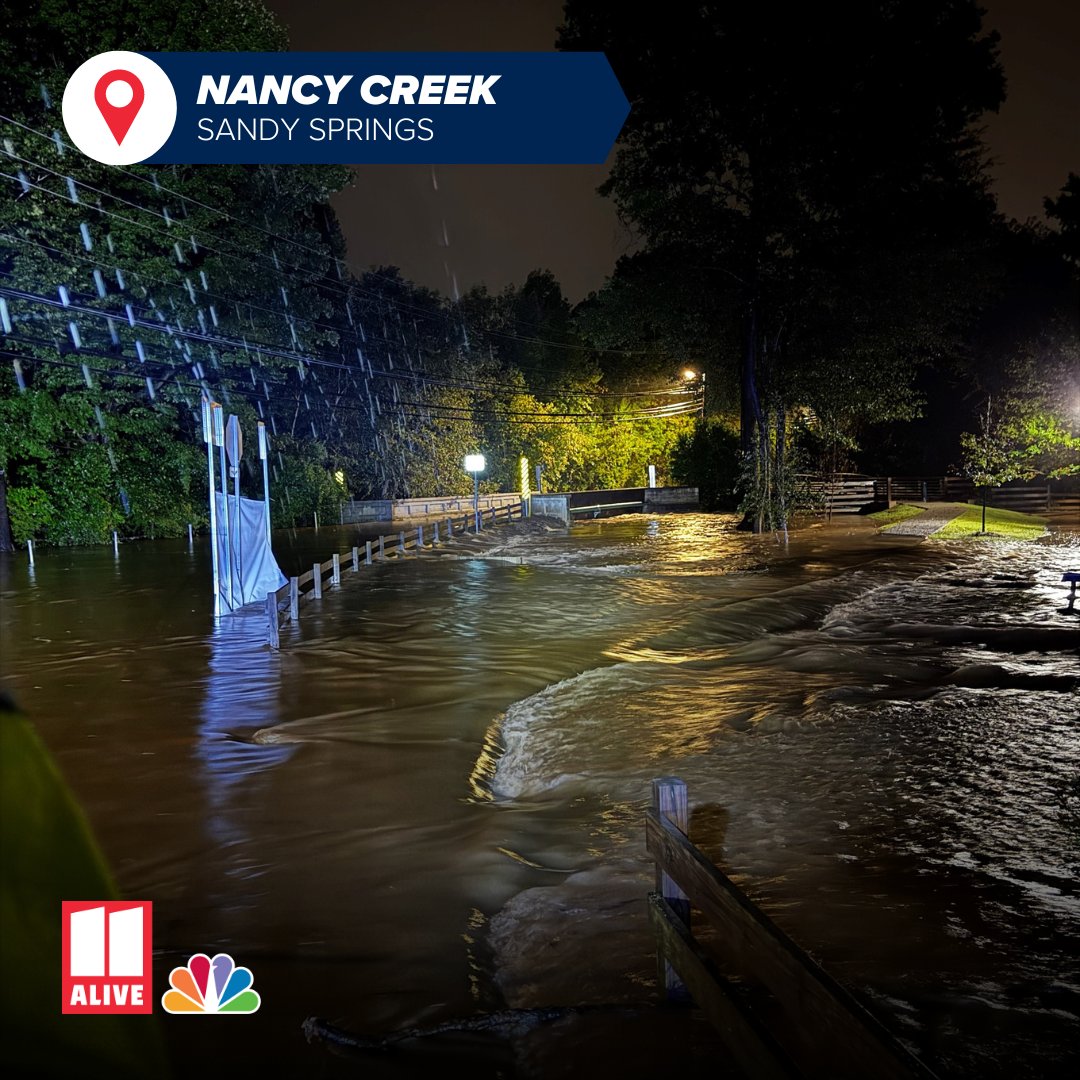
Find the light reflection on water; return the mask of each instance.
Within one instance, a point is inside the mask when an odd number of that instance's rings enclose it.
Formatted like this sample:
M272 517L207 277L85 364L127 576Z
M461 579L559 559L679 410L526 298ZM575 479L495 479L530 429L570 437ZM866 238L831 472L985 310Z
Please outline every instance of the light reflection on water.
M951 1074L1038 1075L1075 1045L1080 980L1069 960L1080 934L1076 884L1080 807L1075 621L1061 614L1060 574L1080 553L1074 534L1027 546L992 546L977 560L969 547L881 539L857 522L805 530L788 547L737 532L728 518L685 515L601 520L532 534L504 530L354 573L283 635L280 655L263 646L260 612L213 627L208 611L206 550L164 543L40 554L33 581L15 561L4 563L2 649L8 683L35 719L84 803L125 890L154 900L159 962L166 968L197 947L240 950L274 1001L250 1028L267 1055L305 1068L322 1059L302 1044L298 1023L314 1013L366 1032L439 1019L490 1004L642 999L653 975L641 900L652 879L640 831L650 777L674 772L690 782L694 838L837 974L871 996L891 1025ZM281 561L292 573L362 540L356 529L276 536ZM252 1054L250 1038L231 1048L208 1033L177 1048L184 1061L208 1052ZM571 937L569 919L583 935L564 966L544 961L550 943Z

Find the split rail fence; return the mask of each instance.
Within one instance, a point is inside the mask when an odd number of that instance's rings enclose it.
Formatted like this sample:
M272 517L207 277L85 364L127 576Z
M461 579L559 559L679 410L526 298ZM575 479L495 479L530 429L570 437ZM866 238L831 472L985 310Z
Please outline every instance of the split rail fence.
M659 975L670 999L685 1001L689 995L718 1030L741 1072L756 1078L818 1077L887 1080L931 1079L936 1075L906 1049L878 1020L799 947L688 839L689 808L686 783L676 777L653 780L653 805L646 817L646 845L656 864L656 891L649 894L649 917L658 938ZM713 952L695 937L690 923L693 909L714 933L708 936Z

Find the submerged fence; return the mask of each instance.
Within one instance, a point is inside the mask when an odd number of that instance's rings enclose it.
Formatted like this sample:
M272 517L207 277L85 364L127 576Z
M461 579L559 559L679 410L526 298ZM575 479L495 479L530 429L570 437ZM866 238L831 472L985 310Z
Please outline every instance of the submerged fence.
M657 936L661 983L670 999L686 1001L689 995L720 1033L740 1070L747 1076L767 1078L814 1077L889 1080L931 1079L936 1075L914 1056L861 1004L818 965L689 840L689 804L686 784L679 778L667 777L653 780L653 806L646 816L646 846L656 863L656 891L649 895L649 916ZM709 927L712 951L692 933L691 910Z
M520 502L491 506L475 515L472 511L459 517L450 517L396 533L381 535L343 553L334 553L327 561L314 563L311 569L300 575L291 577L286 585L265 597L269 645L274 649L280 648L280 632L284 624L298 622L301 601L322 599L324 585L340 586L343 566L355 574L362 565L368 566L391 557L400 557L451 541L470 532L475 535L484 528L506 523L528 516L524 505Z

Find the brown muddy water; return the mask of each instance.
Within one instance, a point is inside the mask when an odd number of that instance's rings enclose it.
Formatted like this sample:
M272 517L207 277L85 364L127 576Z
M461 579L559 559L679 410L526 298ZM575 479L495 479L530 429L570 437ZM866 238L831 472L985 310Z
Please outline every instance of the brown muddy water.
M180 1077L214 1064L294 1076L413 1077L461 1067L476 1076L648 1075L664 1061L701 1077L729 1066L697 1012L657 1010L644 898L652 883L641 822L652 776L678 774L690 785L693 836L778 922L944 1077L1070 1076L1080 1062L1080 631L1063 611L1062 571L1080 565L1080 533L1062 528L1036 544L955 544L882 538L860 521L801 529L788 546L738 533L725 516L671 515L499 532L345 575L342 588L303 608L299 628L284 630L279 655L266 649L262 613L211 620L207 545L150 541L109 549L42 550L32 572L20 556L1 563L3 684L31 717L78 795L126 896L154 901L156 984L194 951L227 951L252 970L264 1004L255 1016L215 1019L160 1017ZM510 1006L628 1003L630 1008L569 1017L515 1038L440 1036L349 1061L306 1042L300 1025L312 1015L368 1036ZM282 568L295 573L355 543L356 532L326 529L274 536Z

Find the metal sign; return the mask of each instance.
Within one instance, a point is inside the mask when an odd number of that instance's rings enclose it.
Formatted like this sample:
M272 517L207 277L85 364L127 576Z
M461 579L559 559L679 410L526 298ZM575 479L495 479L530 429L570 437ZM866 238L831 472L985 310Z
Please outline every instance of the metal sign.
M215 402L211 402L210 406L211 412L212 440L214 445L220 447L224 445L224 417L222 406Z
M226 451L230 465L234 468L238 467L242 456L242 435L236 415L229 415L226 431Z

